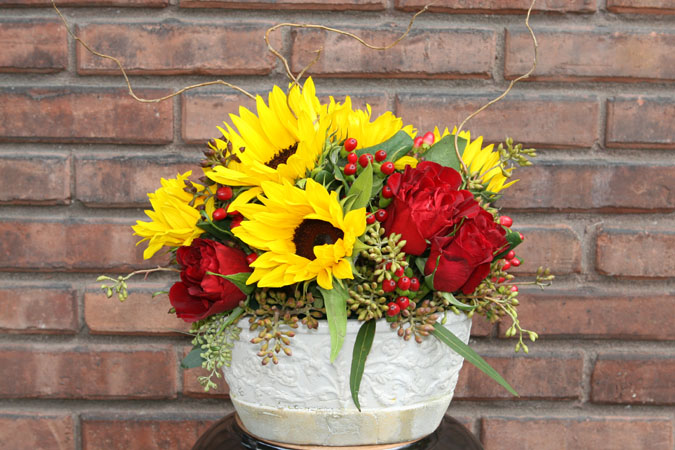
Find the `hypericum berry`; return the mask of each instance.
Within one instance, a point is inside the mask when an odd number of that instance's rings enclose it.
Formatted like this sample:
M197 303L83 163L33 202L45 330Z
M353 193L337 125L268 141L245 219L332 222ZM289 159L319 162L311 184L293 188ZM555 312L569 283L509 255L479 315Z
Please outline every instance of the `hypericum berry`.
M423 143L427 144L428 145L433 145L434 141L435 141L435 137L433 132L428 132L424 134L423 139Z
M218 208L213 212L212 217L214 221L220 221L224 219L227 215L227 213L224 208Z
M387 219L388 214L386 210L382 209L379 209L375 214L376 221L383 222Z
M397 283L392 279L388 280L384 280L382 283L382 288L385 293L392 292L396 289Z
M418 278L414 277L410 279L410 285L409 289L414 292L418 291L420 288L420 283Z
M424 142L423 137L419 136L414 139L414 147L417 148L422 146Z
M344 147L347 152L350 152L357 148L358 143L356 139L354 138L348 138L344 143Z
M353 153L349 153L347 156L348 163L356 164L358 160L358 156L357 154L352 152Z
M512 286L510 290L512 291L510 292L518 292L518 288L515 284L514 286Z
M359 156L358 162L361 166L365 168L366 167L373 161L373 155L368 153L366 153Z
M241 225L241 223L244 219L242 215L238 213L237 213L233 215L232 214L232 219L230 223L230 228L232 229Z
M408 297L404 296L401 296L396 299L396 303L400 308L400 310L404 310L408 308L410 304L410 301Z
M514 250L510 250L505 257L506 260L510 260L514 259L515 255L515 251Z
M394 193L391 187L387 185L385 185L382 189L382 196L385 198L392 198L394 194Z
M501 277L497 280L497 284L498 282L499 284L504 282L505 281L505 277Z
M511 265L514 267L519 267L517 266L521 265L521 261L518 258L514 258L510 260Z
M233 192L231 187L227 186L222 186L216 190L216 197L221 201L226 201L230 200L233 196Z
M375 223L376 221L375 215L373 214L369 214L368 216L367 214L366 220L367 224L371 225Z
M524 235L520 232L518 233L521 241L524 241Z
M411 280L407 276L403 276L398 280L397 287L402 290L407 290L410 288Z
M402 277L403 276L405 272L403 268L401 267L400 267L394 272L394 276L398 277Z
M380 162L386 159L387 155L387 153L383 150L378 150L375 154L375 160L379 162Z
M511 263L508 261L504 261L502 265L502 270L506 271L511 268Z
M345 175L352 175L356 174L357 170L357 169L356 165L352 163L348 163L344 168L343 170Z
M389 161L382 164L381 169L380 169L382 173L386 175L390 175L395 171L395 167L393 162Z
M390 271L392 266L392 262L388 262L385 266L385 269L388 271Z
M386 314L391 317L395 316L399 314L401 308L396 303L392 302L387 305L388 307Z
M499 222L502 226L507 227L511 227L511 226L513 223L513 221L511 217L507 216L502 216L499 218Z
M248 265L251 265L258 257L259 256L255 253L251 253L247 255L246 256L246 261Z

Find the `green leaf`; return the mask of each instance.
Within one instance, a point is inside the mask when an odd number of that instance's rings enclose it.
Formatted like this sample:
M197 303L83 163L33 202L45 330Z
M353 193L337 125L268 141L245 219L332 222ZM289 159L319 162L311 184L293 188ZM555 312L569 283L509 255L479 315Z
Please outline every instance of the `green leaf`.
M194 347L186 356L180 363L180 367L184 369L196 368L197 367L202 367L202 363L204 360L201 355L202 351L201 347Z
M494 257L494 261L503 258L511 250L515 249L519 244L523 242L520 236L519 232L513 230L505 227L506 233L506 239L509 245L506 249Z
M225 240L231 239L232 233L227 230L220 228L216 225L209 219L207 220L202 220L197 223L197 227L204 230L210 235L218 239Z
M360 385L365 367L366 360L372 346L376 328L376 320L370 320L363 323L360 328L357 335L354 346L352 360L350 375L350 388L353 401L358 410L361 410L358 396Z
M444 292L438 292L442 297L449 301L449 303L461 310L466 311L470 311L477 308L479 305L468 305L457 300L452 293Z
M350 210L353 210L366 207L368 206L370 200L373 184L373 168L372 164L368 164L356 179L347 193L348 196L356 195L356 199L352 204Z
M509 392L515 396L519 396L518 394L498 372L489 365L486 361L467 345L445 327L439 323L435 323L432 334L461 356L467 361L471 363L502 386Z
M454 140L454 135L447 135L436 143L427 151L422 155L426 160L434 162L447 167L450 167L460 172L461 164L455 151ZM458 136L459 155L463 154L467 144L467 140Z
M383 149L387 154L387 158L384 160L394 162L409 152L413 146L413 140L406 132L401 130L389 139L377 145L371 147L355 150L358 155L369 153L373 154L378 150Z
M346 289L334 281L332 289L325 289L318 287L321 293L324 301L331 340L331 344L330 363L334 362L337 357L342 346L346 335L347 317L346 299L348 295Z
M254 284L247 285L246 283L252 272L242 272L234 274L226 275L216 273L208 271L206 273L209 275L219 276L220 277L226 279L231 282L244 293L248 295L253 292L255 288Z

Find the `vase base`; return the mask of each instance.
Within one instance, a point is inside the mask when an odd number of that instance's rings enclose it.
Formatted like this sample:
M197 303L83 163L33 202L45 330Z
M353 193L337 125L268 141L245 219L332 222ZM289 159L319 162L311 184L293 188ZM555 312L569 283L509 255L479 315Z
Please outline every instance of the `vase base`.
M292 450L318 450L322 449L343 450L386 450L401 449L420 441L425 438L422 438L410 441L391 444L382 444L358 446L327 446L301 445L282 443L261 438L252 433L246 428L237 414L235 412L235 418L236 424L240 427L243 432L260 441L282 448Z

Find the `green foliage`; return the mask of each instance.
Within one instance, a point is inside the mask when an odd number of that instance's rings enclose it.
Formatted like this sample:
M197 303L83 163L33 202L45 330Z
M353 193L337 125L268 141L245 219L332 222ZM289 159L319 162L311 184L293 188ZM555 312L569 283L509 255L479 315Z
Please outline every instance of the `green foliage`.
M334 281L332 289L328 289L319 288L325 303L327 319L331 338L331 348L330 359L331 363L335 361L343 344L346 335L347 315L346 301L348 296L346 289Z
M437 142L428 150L423 155L427 161L432 161L444 166L450 167L458 171L461 171L461 162L457 157L457 153L455 150L455 145L454 141L455 135L448 135ZM461 137L458 137L459 154L462 155L467 145L467 140Z
M376 320L370 320L363 323L360 328L356 338L353 351L350 375L350 389L353 401L358 410L361 411L358 395L367 357L371 349L374 338L376 327Z

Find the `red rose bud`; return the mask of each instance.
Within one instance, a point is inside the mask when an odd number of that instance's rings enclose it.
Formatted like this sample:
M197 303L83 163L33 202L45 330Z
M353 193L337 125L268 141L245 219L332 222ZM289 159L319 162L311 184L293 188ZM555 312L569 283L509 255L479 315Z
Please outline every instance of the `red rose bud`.
M424 144L424 140L423 137L419 136L414 139L414 148L418 148L422 146Z
M344 147L347 152L351 152L352 151L356 148L358 144L356 139L352 138L348 138L344 143Z
M387 315L391 317L398 315L400 312L400 307L396 303L392 302L387 305L388 306Z
M350 153L347 155L347 159L348 163L355 164L357 163L358 159L358 155L355 153Z
M499 219L499 223L503 226L507 227L511 227L513 223L513 219L508 216L501 216Z
M409 289L414 292L417 292L420 288L420 282L418 278L414 277L410 279L410 287Z
M379 162L383 161L386 159L387 155L387 153L383 150L378 150L375 154L375 160Z
M410 285L410 278L403 276L398 280L397 287L402 290L405 291L409 289Z
M429 145L429 146L433 145L435 141L435 137L433 132L428 132L424 134L423 139L423 143Z
M367 153L360 155L358 161L359 165L360 165L365 168L366 167L373 161L373 155L368 153Z
M350 176L350 175L354 175L357 171L357 169L356 165L352 163L348 163L344 168L343 170L345 175Z
M393 162L389 161L382 164L380 171L385 175L390 175L395 171L395 167Z
M226 201L230 200L233 196L233 192L231 187L227 186L222 186L216 190L216 197L221 201Z
M392 279L388 280L384 280L382 283L382 288L385 293L392 292L396 289L397 283Z
M246 254L238 249L229 247L211 240L197 238L188 246L179 247L176 253L176 259L182 270L180 274L181 280L173 285L168 293L171 304L175 309L177 316L187 322L193 322L204 319L212 315L234 309L247 296L231 282L221 277L206 274L210 272L227 275L251 271L248 264Z
M218 208L213 212L212 217L214 221L220 221L224 219L227 215L227 213L224 208Z

